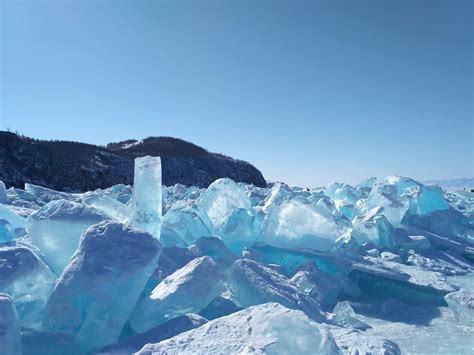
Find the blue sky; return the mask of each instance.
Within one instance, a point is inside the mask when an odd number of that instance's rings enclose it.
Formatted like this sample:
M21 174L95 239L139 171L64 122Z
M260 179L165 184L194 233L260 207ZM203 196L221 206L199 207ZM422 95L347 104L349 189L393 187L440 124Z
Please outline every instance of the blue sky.
M474 161L472 24L473 2L457 0L430 1L404 0L399 1L365 0L343 1L217 1L24 1L1 1L1 126L36 138L76 140L99 144L131 138L161 135L180 137L212 150L250 161L261 170L266 178L306 186L322 185L336 180L354 183L371 176L381 177L394 173L424 179L474 175Z

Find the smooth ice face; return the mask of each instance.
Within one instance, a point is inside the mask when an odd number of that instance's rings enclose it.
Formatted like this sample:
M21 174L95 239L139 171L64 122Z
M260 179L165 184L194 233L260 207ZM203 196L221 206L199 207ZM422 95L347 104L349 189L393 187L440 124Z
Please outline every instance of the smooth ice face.
M0 204L0 219L7 221L14 229L20 228L24 228L26 223L26 219L15 212L15 210L13 206L6 205L2 204Z
M171 209L165 214L163 218L160 238L160 242L165 246L172 246L174 245L184 247L194 244L199 238L212 236L214 233L214 229L211 221L207 215L201 211L191 207L186 207L182 209Z
M310 204L302 202L298 200L291 200L273 208L270 211L266 216L262 225L261 240L278 247L299 247L312 248L320 250L329 250L334 246L337 239L340 236L346 231L350 224L347 220L339 219L330 213Z
M327 330L311 320L302 312L289 309L277 303L269 303L255 306L227 316L213 320L198 328L178 335L168 340L155 344L148 344L137 353L142 355L183 353L196 354L236 354L259 353L278 354L290 351L296 354L307 354L311 353L324 354L339 354L339 350L331 335Z
M450 293L444 297L449 307L455 316L456 320L467 325L474 326L474 292L463 289Z
M191 312L198 313L203 309L216 297L223 291L224 271L221 265L217 263L207 255L193 260L183 267L164 279L151 293L139 301L130 319L130 324L133 329L138 332L143 332L164 322L169 319Z
M144 345L149 344L158 343L162 341L173 337L189 330L197 328L208 322L208 320L196 314L191 313L189 314L183 315L169 320L143 333L138 334L122 342L103 348L96 353L99 354L132 354L139 351Z
M53 289L55 281L55 277L48 267L28 248L20 246L11 246L7 247L0 247L0 292L8 294L13 298L21 320L22 326L29 327L37 327L40 319L40 312L46 303Z
M10 223L4 220L0 219L0 244L12 241L15 237L15 234L13 228Z
M249 247L257 241L258 237L255 232L255 217L250 215L248 211L244 209L236 209L230 216L219 232L219 235L228 247L234 252L240 254L244 247Z
M270 302L277 302L287 307L294 309L298 309L302 311L311 318L319 322L326 319L320 310L319 304L302 291L286 277L269 268L247 259L239 259L228 269L229 278L228 283L228 287L232 294L233 299L242 307L248 307L254 305Z
M14 303L10 296L0 293L0 353L11 355L21 355L21 345L20 322Z
M77 249L81 235L88 227L99 222L107 219L107 216L103 214L94 208L81 203L65 200L56 200L48 203L39 210L28 217L26 229L29 236L32 242L42 253L48 265L57 275L60 275Z
M202 194L198 203L198 208L209 216L216 230L220 230L234 211L241 208L250 211L251 209L251 203L245 192L246 191L232 180L227 178L223 178L215 181L210 185L206 191Z
M131 205L133 212L130 222L134 227L141 229L149 233L158 240L160 237L162 206L162 184L161 157L156 157L146 156L144 157L139 157L135 159L134 179L134 184Z
M44 328L50 332L63 333L76 337L76 341L80 344L86 344L92 348L103 346L110 344L116 341L132 310L151 274L161 251L161 246L157 240L147 233L110 221L106 221L90 227L82 237L77 251L60 277L45 309L45 315Z

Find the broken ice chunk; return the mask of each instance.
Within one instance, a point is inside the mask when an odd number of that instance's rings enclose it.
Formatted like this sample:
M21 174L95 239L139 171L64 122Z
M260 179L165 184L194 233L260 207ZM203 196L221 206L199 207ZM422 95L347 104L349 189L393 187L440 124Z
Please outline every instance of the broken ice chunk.
M77 251L74 255L58 281L45 309L45 329L51 332L64 333L76 337L77 342L94 348L110 344L116 341L146 283L152 272L161 249L159 242L147 233L127 227L122 224L109 221L105 221L90 227L82 237Z
M337 346L342 350L343 354L361 354L400 355L401 351L398 345L392 341L379 336L367 335L358 330L351 328L344 328L332 326L329 328L335 339Z
M130 318L130 324L133 329L138 332L143 332L162 323L171 318L188 313L198 313L203 309L217 296L223 291L224 271L221 265L215 262L211 257L205 256L193 260L183 267L164 279L150 294L140 300L134 310Z
M462 288L461 290L450 293L445 296L445 299L449 306L455 317L458 321L467 325L474 325L474 292L469 291Z
M365 330L371 327L364 322L358 319L357 318L356 314L353 309L349 302L344 301L336 304L333 310L334 315L331 319L335 324L342 327L358 329L359 330Z
M344 233L350 224L345 218L338 218L327 211L311 204L296 200L290 200L272 208L266 216L262 226L262 240L270 244L280 247L298 247L313 248L319 250L329 250L334 246L338 237Z
M213 320L196 329L178 335L172 338L156 344L148 344L137 353L142 355L161 354L177 354L181 353L194 354L247 354L252 353L265 354L284 354L290 351L296 354L341 354L330 332L307 317L303 312L289 309L277 303L268 303L245 309L233 314Z
M272 208L280 205L285 202L294 198L295 194L286 184L280 183L275 183L270 190L267 196L263 202L262 211L267 212Z
M219 232L219 234L222 239L229 248L229 249L238 254L240 254L244 247L248 247L255 243L257 237L254 231L254 217L250 215L247 210L242 208L234 211L229 217Z
M160 236L162 208L162 182L161 159L160 157L145 156L136 158L135 160L133 193L132 198L131 205L133 212L130 222L134 227L141 229L149 233L158 240Z
M240 306L245 307L270 302L278 302L287 307L301 310L311 318L319 322L324 320L325 318L321 311L318 303L301 290L292 282L288 278L269 268L247 259L242 259L237 261L229 268L229 274L228 287L232 294L233 298Z
M385 251L380 254L382 255L380 255L383 260L395 262L401 263L402 261L400 257L400 256L390 252L386 251Z
M430 249L430 243L428 239L424 236L420 235L413 236L406 233L406 231L400 228L397 228L394 233L394 238L397 244L402 249L406 250L406 251L410 250L414 250L419 252L422 251L426 251Z
M90 226L108 218L96 209L81 203L64 200L58 200L49 202L39 210L28 217L26 230L33 243L43 254L46 262L54 272L59 276L62 272L77 248L81 234Z
M335 303L342 290L342 286L336 278L321 272L314 262L310 262L303 270L297 272L291 279L292 282L309 295L323 305L330 305Z
M198 208L209 216L216 230L220 230L234 211L240 208L250 211L251 209L251 203L243 188L230 179L226 178L215 180L200 197L198 204Z
M20 323L14 303L10 296L0 293L0 350L2 354L15 355L21 355L21 346Z
M33 327L37 326L40 319L39 314L46 303L54 287L55 277L48 267L28 248L19 246L0 247L0 292L8 294L13 298L21 320L22 325L26 327Z

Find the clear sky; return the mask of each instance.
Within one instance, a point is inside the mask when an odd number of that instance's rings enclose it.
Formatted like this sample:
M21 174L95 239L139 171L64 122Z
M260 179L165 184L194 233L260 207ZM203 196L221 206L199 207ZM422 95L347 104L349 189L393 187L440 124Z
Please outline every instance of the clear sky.
M394 172L419 179L474 176L473 71L473 2L466 0L421 1L417 0L231 1L139 1L7 1L1 0L1 126L35 138L76 140L99 144L131 138L163 135L183 138L209 149L249 161L261 170L266 178L306 186L322 185L336 180L354 183L371 176L383 177Z

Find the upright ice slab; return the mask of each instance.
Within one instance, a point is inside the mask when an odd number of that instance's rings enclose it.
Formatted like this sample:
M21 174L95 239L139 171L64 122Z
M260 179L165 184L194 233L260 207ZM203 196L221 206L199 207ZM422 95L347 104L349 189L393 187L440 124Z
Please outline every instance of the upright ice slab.
M135 159L134 180L133 192L131 205L133 209L132 216L130 222L134 227L141 229L149 233L158 240L160 238L162 207L162 182L161 157L144 156L146 157L139 157Z
M39 210L28 217L26 229L29 236L34 245L42 251L46 262L57 275L60 275L75 252L78 245L82 233L90 226L99 222L107 219L107 216L94 208L84 204L66 200L52 201L45 205Z
M45 330L75 336L78 344L86 344L93 348L104 346L116 341L146 283L152 272L161 249L159 242L147 233L127 227L122 224L109 221L105 221L89 228L83 235L78 249L56 284L54 291L45 309Z
M213 320L196 329L183 333L165 341L155 344L148 344L137 353L142 355L161 354L176 354L180 353L195 354L283 354L287 353L302 354L341 354L330 332L310 319L303 312L289 309L277 303L269 303L261 305L254 306L230 315Z
M15 306L10 296L0 293L0 351L2 354L15 355L21 355L21 346L20 323Z

